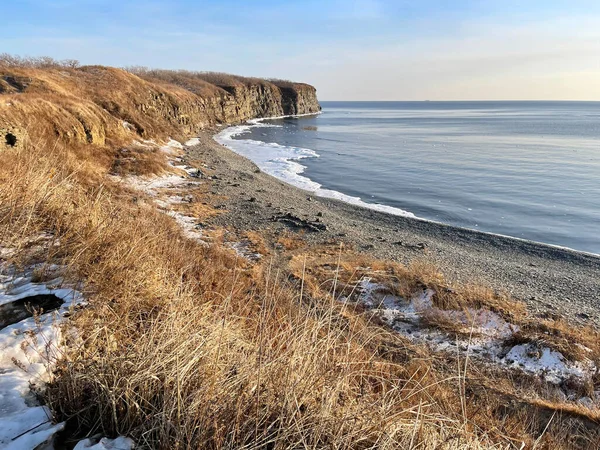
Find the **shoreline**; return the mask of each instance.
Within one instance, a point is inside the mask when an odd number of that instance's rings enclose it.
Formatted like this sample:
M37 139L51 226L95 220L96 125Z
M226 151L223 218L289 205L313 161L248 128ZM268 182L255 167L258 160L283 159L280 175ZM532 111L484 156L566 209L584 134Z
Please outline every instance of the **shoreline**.
M263 167L259 162L253 161L263 171L285 183L305 191L318 197L338 200L361 207L394 215L417 218L421 220L430 220L418 217L411 212L395 207L383 204L366 202L359 197L354 197L339 191L328 189L319 183L304 175L306 167L299 162L304 159L321 157L314 150L297 147L288 147L278 144L258 143L267 147L275 146L287 149L291 148L299 153L294 155L278 156L274 159L283 163L283 171L278 164L275 170L266 168L264 163L269 164L273 161L270 158L263 162ZM319 114L305 114L293 116L260 118L247 121L246 124L229 126L218 132L214 137L215 142L228 148L238 155L252 160L254 159L227 144L233 142L244 143L244 139L234 139L234 137L242 134L253 126L261 126L261 122L269 120L275 120L287 117L295 118ZM259 141L248 140L252 143L252 150L254 150L254 143ZM285 176L277 176L287 173L287 180ZM277 125L264 125L268 126L279 126Z
M594 254L511 237L478 231L426 220L389 214L330 198L320 197L279 180L263 172L251 161L215 141L214 136L223 129L214 129L202 133L194 146L186 146L186 160L201 160L214 174L211 178L211 193L220 198L217 207L224 213L205 222L204 227L219 226L240 233L248 231L261 231L275 236L285 231L300 232L307 243L318 244L334 241L382 259L390 259L406 264L423 260L436 264L451 283L484 284L497 291L504 291L525 302L532 313L545 317L558 315L586 324L600 326L600 257Z
M354 197L343 192L329 189L303 174L307 168L300 163L302 159L313 157L319 158L320 156L310 149L299 149L313 152L315 155L293 155L281 157L288 169L302 180L298 181L293 178L286 179L261 167L260 162L253 161L261 170L287 184L321 198L337 200L345 203L396 216L413 218L417 220L439 224L489 235L517 240L527 243L541 245L600 258L600 253L572 248L564 245L548 243L491 231L487 231L464 227L419 216L409 211L389 205L365 201L360 197ZM264 121L311 116L322 114L322 112L304 114L252 119L243 124L229 125L223 127L212 137L216 142L241 156L251 160L254 159L228 145L228 141L244 142L244 139L233 139L244 132L234 129L239 128L249 128L259 124ZM264 142L265 146L271 145Z

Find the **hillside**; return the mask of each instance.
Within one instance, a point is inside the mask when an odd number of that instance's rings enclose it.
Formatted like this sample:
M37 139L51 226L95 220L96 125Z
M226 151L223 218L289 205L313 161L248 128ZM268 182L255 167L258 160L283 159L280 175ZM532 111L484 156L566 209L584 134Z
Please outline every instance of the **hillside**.
M9 146L18 145L26 139L52 136L66 143L86 143L95 145L118 144L136 137L162 139L168 136L188 136L219 123L226 124L242 122L251 118L313 113L320 110L314 87L307 84L244 78L220 74L165 71L136 71L140 76L121 69L97 66L76 68L56 66L44 67L13 67L0 65L0 93L4 101L0 104L0 132L4 137L0 145Z
M321 242L308 237L322 233L328 210L314 199L259 172L253 164L217 145L211 137L219 125L243 122L250 118L319 112L315 88L301 83L252 79L223 74L102 67L0 60L0 430L0 448L31 448L51 442L59 448L90 446L102 435L144 448L273 449L582 449L600 447L600 337L597 330L553 317L530 316L527 306L506 293L475 283L451 284L427 258L427 248L407 243L397 247L421 255L411 265L375 258L367 249L344 246L335 235ZM258 201L273 209L277 195L295 211L275 213L255 228L241 228L224 219L229 208L241 223L252 224ZM230 198L223 185L241 188L240 198ZM315 210L302 215L300 200Z

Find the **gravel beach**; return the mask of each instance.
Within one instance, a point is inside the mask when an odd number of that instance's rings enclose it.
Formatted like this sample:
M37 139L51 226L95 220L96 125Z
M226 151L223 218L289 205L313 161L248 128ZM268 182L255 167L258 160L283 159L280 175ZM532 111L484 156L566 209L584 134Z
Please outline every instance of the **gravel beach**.
M210 173L199 176L210 179L212 194L220 198L218 207L225 212L205 224L224 227L240 232L255 230L275 234L286 230L303 232L303 237L313 244L339 242L377 257L408 263L414 260L426 260L436 264L450 282L467 283L481 283L499 291L505 291L526 303L532 313L541 317L562 316L581 323L600 326L600 256L593 255L517 239L484 233L427 221L390 215L330 199L321 198L282 182L260 171L254 163L215 142L214 131L200 134L197 145L186 147L186 157L189 162L201 161Z

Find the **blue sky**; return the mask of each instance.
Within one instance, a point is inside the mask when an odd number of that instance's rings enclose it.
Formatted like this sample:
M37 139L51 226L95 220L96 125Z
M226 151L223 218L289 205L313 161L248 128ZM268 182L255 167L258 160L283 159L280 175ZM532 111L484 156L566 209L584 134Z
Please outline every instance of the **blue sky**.
M276 1L108 0L9 0L3 6L3 23L0 29L0 52L24 55L79 59L82 63L120 66L139 65L164 68L222 71L252 76L277 77L309 82L318 88L320 98L325 100L520 99L565 99L600 100L600 1L512 0L403 1L369 0Z

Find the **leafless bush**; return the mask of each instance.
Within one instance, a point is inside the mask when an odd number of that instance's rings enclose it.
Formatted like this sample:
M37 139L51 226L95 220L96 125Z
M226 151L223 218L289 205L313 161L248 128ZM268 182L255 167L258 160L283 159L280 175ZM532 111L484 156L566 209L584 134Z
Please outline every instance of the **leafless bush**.
M47 56L35 57L23 57L6 53L0 53L0 66L22 68L42 68L40 69L49 68L78 68L80 65L80 61L73 59L57 60Z

